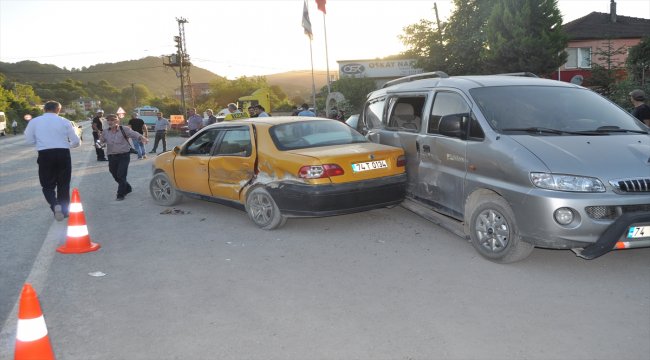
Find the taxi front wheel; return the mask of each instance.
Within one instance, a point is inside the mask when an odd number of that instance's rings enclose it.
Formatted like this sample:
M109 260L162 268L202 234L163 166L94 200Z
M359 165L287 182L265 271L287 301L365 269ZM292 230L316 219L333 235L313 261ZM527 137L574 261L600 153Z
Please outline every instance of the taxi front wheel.
M170 181L168 177L165 173L156 173L153 177L149 185L150 193L155 202L160 205L167 206L171 206L176 204L182 199L182 195L177 191Z
M247 197L245 206L249 217L256 225L265 230L273 230L283 225L286 221L286 217L281 214L279 209L270 194L263 187L259 187L252 190Z

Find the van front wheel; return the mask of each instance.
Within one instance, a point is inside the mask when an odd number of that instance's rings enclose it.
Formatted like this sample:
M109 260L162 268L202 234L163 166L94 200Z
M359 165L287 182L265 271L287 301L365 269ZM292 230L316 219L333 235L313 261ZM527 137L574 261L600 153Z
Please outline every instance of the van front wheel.
M498 195L493 194L482 197L477 202L471 213L470 224L470 236L472 245L482 256L494 262L501 263L510 263L522 260L529 256L534 248L534 246L521 240L512 210L506 201Z

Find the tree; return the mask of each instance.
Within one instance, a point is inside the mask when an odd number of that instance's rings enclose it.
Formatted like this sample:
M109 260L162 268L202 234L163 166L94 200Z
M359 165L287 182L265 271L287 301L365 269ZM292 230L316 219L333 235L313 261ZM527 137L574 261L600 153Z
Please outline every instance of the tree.
M627 68L632 81L637 83L642 86L645 86L650 76L650 36L646 36L637 45L630 48L626 62Z
M374 80L367 78L353 78L343 77L331 84L332 90L342 93L347 101L348 111L358 113L362 110L368 94L377 89L377 87Z
M444 46L444 41L441 35L442 29L437 29L432 21L421 19L419 23L407 26L403 28L404 34L397 36L400 40L408 49L403 53L407 57L418 59L416 65L426 71L432 71L439 70L448 72Z
M601 47L596 48L593 54L600 62L592 62L591 77L585 85L594 87L597 92L608 97L612 96L614 89L614 85L623 78L624 71L623 62L614 60L620 55L624 55L627 51L624 45L615 50L611 39L607 39Z
M557 0L496 0L487 23L487 45L484 49L484 58L488 72L516 72L527 71L539 74L547 74L557 69L561 64L565 63L568 55L564 50L568 43L568 39L562 28L562 17L557 5Z
M447 72L451 75L476 74L481 74L485 72L483 58L487 40L486 29L487 20L493 8L495 0L454 0L455 7L456 9L445 26L445 31L444 36L445 46L443 51L446 55L446 61L448 65Z

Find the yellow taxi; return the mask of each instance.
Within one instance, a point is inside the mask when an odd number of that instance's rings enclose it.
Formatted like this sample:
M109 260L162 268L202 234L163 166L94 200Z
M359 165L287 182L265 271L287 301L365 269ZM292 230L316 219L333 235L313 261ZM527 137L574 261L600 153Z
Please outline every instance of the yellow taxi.
M252 221L262 229L270 230L283 225L288 217L314 217L338 215L385 207L400 203L405 195L406 180L404 151L400 148L373 143L345 124L336 120L308 117L265 117L216 123L202 129L184 143L171 151L160 154L153 163L153 176L150 182L150 193L156 203L165 206L173 206L184 196L217 202L245 210Z

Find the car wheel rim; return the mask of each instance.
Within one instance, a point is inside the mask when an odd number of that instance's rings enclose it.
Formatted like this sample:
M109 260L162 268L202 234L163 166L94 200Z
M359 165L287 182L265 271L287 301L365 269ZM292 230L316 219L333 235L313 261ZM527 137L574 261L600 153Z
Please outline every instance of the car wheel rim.
M169 183L163 179L162 178L158 178L154 183L153 190L154 195L156 199L163 201L168 200L171 196L171 187Z
M261 224L265 224L269 222L272 217L273 213L273 206L270 199L266 196L262 194L255 194L250 204L250 210L251 216L256 223Z
M495 253L503 251L508 246L510 231L509 226L503 215L496 211L489 209L481 212L476 219L476 233L478 241L481 247L490 252Z

